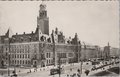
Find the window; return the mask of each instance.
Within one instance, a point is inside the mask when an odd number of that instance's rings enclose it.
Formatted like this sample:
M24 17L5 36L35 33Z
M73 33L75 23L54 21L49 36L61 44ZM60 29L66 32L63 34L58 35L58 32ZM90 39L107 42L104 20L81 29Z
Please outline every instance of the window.
M16 54L15 57L16 59Z
M12 58L14 58L14 54L12 54Z
M7 52L7 47L6 50Z
M17 58L19 58L19 54L18 53Z
M21 59L21 55L20 53L20 57Z
M27 65L27 61L26 59L26 63Z
M15 63L16 65L16 61L15 59Z
M28 64L30 64L30 61L28 61Z
M73 53L69 53L68 55L69 57L73 57Z
M20 64L22 64L21 61L20 59Z
M25 58L27 58L27 54L25 54Z
M50 64L50 59L49 62Z
M30 58L30 55L28 53L28 58Z
M48 61L47 59L47 63L48 65Z
M19 60L18 59L17 64L19 64Z
M12 60L12 64L14 64L14 60Z
M50 52L49 54L49 59L50 57Z
M49 57L47 52L46 57L48 58Z
M24 59L24 55L23 53L23 57Z
M24 65L24 61L23 59L23 63Z

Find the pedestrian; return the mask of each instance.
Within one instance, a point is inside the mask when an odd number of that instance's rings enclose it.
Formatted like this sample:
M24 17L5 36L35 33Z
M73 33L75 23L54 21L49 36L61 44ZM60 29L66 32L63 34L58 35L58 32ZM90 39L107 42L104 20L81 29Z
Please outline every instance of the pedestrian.
M86 76L88 76L88 75L90 71L88 70L85 71Z
M78 69L77 72L80 73L80 69Z
M30 72L31 74L31 70L30 68Z
M36 71L37 73L37 69L36 67Z
M72 75L69 76L72 77Z
M80 77L80 74L77 74L78 77Z
M69 77L68 73L67 76L68 77Z
M3 72L0 74L3 75Z
M35 73L35 68L34 71Z

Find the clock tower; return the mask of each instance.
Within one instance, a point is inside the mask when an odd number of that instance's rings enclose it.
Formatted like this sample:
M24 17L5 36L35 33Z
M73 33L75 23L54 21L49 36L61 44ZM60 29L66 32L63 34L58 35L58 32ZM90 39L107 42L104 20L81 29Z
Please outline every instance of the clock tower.
M49 35L49 18L47 16L46 5L45 4L41 4L40 6L39 15L37 18L37 27L40 31L41 29L42 34L46 34Z

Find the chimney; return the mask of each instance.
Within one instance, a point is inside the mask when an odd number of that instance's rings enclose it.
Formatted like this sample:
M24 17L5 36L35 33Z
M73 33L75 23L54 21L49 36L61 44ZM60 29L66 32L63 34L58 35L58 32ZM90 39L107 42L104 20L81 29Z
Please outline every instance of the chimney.
M18 35L18 33L15 34Z
M25 35L25 32L24 33Z

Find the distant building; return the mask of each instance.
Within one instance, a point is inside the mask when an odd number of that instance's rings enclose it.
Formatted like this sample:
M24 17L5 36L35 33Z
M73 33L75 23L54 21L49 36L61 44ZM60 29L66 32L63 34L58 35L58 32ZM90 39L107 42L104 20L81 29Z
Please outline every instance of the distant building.
M110 50L110 55L111 57L115 56L119 57L120 53L120 52L119 48L111 47Z
M108 46L106 46L104 47L103 58L105 59L109 59L110 57L110 47L108 42Z

